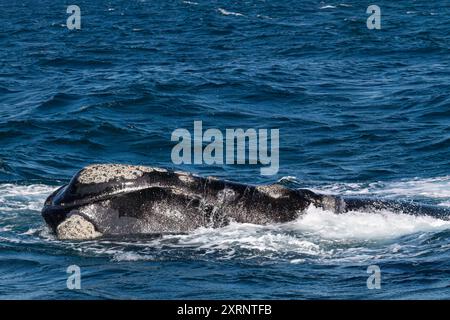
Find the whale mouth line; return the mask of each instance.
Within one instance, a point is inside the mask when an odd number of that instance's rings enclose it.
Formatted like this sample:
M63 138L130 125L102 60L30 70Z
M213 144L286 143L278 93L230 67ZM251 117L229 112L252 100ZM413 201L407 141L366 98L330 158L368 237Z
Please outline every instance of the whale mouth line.
M103 195L90 197L81 200L79 199L74 200L72 204L64 204L66 203L61 204L49 203L49 207L56 209L67 210L91 204L109 200L113 198L118 195L125 195L130 194L134 192L153 189L157 190L158 189L176 191L174 190L181 192L181 189L174 187L158 185L146 185L148 186L130 187L112 192L109 192ZM65 185L55 191L55 195L61 190L69 185Z

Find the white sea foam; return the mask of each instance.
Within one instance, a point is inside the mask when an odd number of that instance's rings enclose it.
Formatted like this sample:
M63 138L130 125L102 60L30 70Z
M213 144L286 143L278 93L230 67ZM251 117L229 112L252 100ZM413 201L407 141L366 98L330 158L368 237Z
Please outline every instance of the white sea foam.
M294 234L284 233L282 225L275 225L265 226L249 224L232 223L229 225L220 229L204 228L200 228L189 234L183 235L173 235L164 237L165 240L176 240L177 246L188 247L194 247L200 250L204 250L208 253L215 251L224 251L234 249L246 250L256 252L274 253L293 252L310 255L315 255L319 254L321 250L318 245L301 237L298 237ZM228 254L233 255L235 250L231 250Z
M228 11L222 8L218 8L218 10L221 14L226 15L241 16L243 16L243 14L236 12L234 12Z
M12 184L6 183L8 184L0 184L0 212L8 212L22 210L40 211L47 196L57 188L57 187L40 184L24 185Z
M113 253L113 257L112 260L115 261L119 262L122 261L133 261L148 260L152 260L153 257L148 255L139 254L134 252L122 252L121 251Z
M443 199L448 198L450 201L450 176L442 176L444 177L426 178L416 178L409 180L404 180L388 182L358 183L339 183L318 187L320 188L311 188L318 191L327 192L335 194L354 195L376 195L386 197L403 197L407 196L414 197L423 197L435 199Z
M8 225L0 227L0 232L7 232L12 230L12 226Z
M438 219L428 216L416 216L405 214L394 213L387 211L381 211L376 213L358 212L350 212L343 214L335 214L331 211L327 211L311 206L305 214L291 224L287 224L287 228L300 232L308 232L313 233L323 238L337 240L342 239L369 240L390 239L400 237L404 235L420 232L440 231L441 230L450 229L450 221Z
M322 9L329 9L336 8L336 6L330 5L326 5L319 8Z
M450 221L438 219L428 216L415 216L384 211L376 213L358 212L350 212L338 215L331 212L310 206L304 214L294 221L282 224L275 224L266 226L247 224L232 223L224 228L218 229L201 228L187 235L166 236L175 238L183 245L194 245L220 248L224 248L234 244L238 244L247 249L268 251L297 250L312 254L319 252L319 248L312 242L305 240L304 235L313 236L331 240L369 240L392 239L405 235L420 232L440 231L450 229Z

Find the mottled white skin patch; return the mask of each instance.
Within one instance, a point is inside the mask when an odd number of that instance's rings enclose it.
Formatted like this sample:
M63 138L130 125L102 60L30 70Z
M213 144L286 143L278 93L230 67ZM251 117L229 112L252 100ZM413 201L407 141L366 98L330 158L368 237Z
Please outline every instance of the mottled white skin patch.
M180 180L186 183L194 183L195 181L195 179L191 176L187 174L183 174L177 173L178 175L179 180Z
M135 179L142 176L145 173L156 171L161 172L166 172L166 170L164 169L142 166L138 166L115 164L96 164L88 166L81 171L77 179L79 183L86 184L105 183L110 181L114 179L121 178L129 180Z
M232 189L226 188L218 192L217 197L218 201L222 202L232 200L235 198L235 193Z
M328 196L324 196L322 200L322 205L325 210L329 210L334 211L336 207L336 200L334 197Z
M182 221L186 218L185 217L179 210L168 207L163 205L161 207L163 208L158 208L158 206L156 205L152 208L157 212L164 212L164 216L168 219L179 220L177 221Z
M282 186L277 184L272 184L274 185L257 186L256 189L261 192L267 195L272 198L280 198L284 196L285 194L286 189Z
M186 232L195 228L190 225L196 226L200 224L194 221L190 221L184 211L184 207L177 207L172 204L164 201L160 202L148 203L141 207L142 211L146 213L141 217L124 216L119 213L119 211L112 208L111 201L107 201L99 202L85 207L81 209L82 214L95 223L101 233L108 235L152 234L156 233L173 232Z
M184 190L177 188L170 188L170 192L175 195L194 196L190 193L189 193Z
M88 221L78 214L74 214L68 218L58 225L56 232L58 239L63 240L84 240L96 238L101 236L102 234L96 231L94 225Z
M340 212L345 212L345 209L346 205L344 200L343 199L332 196L325 195L322 199L321 204L324 210L327 210L332 211L337 213Z

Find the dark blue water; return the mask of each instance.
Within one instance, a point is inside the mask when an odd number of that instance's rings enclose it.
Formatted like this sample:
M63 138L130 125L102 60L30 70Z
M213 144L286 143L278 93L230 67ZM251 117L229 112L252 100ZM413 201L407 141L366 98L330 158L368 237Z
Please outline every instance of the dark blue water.
M143 164L191 171L247 183L270 183L278 180L294 187L306 187L331 193L374 196L413 200L444 206L450 206L450 1L375 1L382 8L382 30L367 30L367 1L205 1L80 1L73 2L0 0L0 298L154 298L289 298L346 298L365 299L450 298L450 222L429 217L416 217L385 212L375 213L355 212L340 216L310 208L305 216L285 225L254 226L233 224L220 230L202 229L190 234L135 241L59 241L46 229L39 212L47 195L87 164L105 162ZM194 120L202 120L205 128L280 128L280 170L276 176L261 176L258 166L173 165L170 156L174 143L169 139L176 128L192 130ZM81 9L81 30L69 31L66 26L66 7L76 3ZM75 264L82 269L82 290L68 290L66 268ZM381 270L381 289L367 289L367 266L376 264Z

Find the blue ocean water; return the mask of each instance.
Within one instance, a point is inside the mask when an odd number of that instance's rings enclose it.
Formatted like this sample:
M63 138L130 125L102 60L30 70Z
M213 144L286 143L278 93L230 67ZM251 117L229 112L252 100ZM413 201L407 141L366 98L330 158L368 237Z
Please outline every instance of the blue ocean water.
M305 187L329 193L413 200L450 207L450 1L375 1L381 9L381 30L367 30L367 1L293 1L221 1L217 0L169 1L32 1L0 0L0 297L8 299L85 299L89 298L178 299L279 299L401 299L450 299L450 221L382 212L378 213L356 212L338 216L311 207L305 215L289 224L261 226L232 224L222 229L201 229L186 235L173 235L133 241L58 241L47 229L39 213L45 198L84 165L103 162L142 164L191 171L245 183L272 183L278 181L292 187ZM171 160L171 132L178 128L192 129L195 120L201 120L205 128L280 128L280 170L276 176L261 176L258 165L174 165ZM67 266L79 265L82 273L82 290L67 290ZM66 29L67 8L71 3L81 7L81 30ZM367 267L375 264L381 269L381 289L367 289Z

